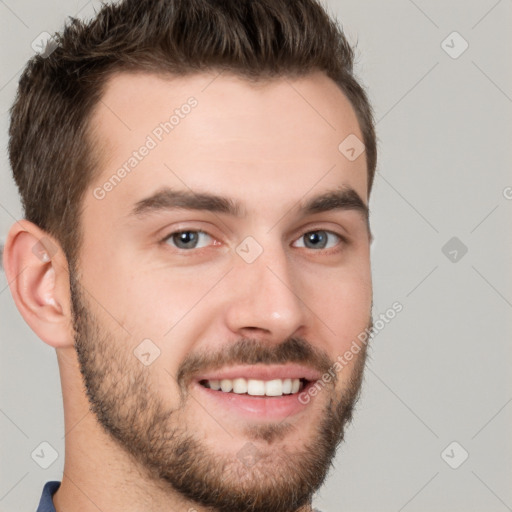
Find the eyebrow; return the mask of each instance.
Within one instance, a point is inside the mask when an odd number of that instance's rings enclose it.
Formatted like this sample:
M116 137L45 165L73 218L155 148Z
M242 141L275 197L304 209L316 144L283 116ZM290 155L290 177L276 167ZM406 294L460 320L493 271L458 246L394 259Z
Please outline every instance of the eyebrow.
M209 193L204 193L185 190L175 190L165 186L149 197L140 200L136 203L130 215L138 217L142 217L148 214L169 210L178 209L207 211L224 214L239 218L245 217L247 212L237 200ZM305 202L299 202L298 212L306 215L310 215L335 210L354 210L361 213L368 226L369 216L369 208L353 188L345 186L337 190L329 191L314 197Z

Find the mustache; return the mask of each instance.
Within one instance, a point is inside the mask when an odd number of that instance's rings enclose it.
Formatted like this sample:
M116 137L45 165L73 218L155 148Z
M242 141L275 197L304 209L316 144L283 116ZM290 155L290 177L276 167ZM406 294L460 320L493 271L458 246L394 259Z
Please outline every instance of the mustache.
M196 376L207 371L217 370L226 366L263 364L272 365L291 363L299 363L312 368L324 374L335 364L324 351L314 346L302 337L292 337L277 345L252 338L245 337L214 353L210 350L202 350L196 353L187 355L180 365L177 374L177 381L183 391Z

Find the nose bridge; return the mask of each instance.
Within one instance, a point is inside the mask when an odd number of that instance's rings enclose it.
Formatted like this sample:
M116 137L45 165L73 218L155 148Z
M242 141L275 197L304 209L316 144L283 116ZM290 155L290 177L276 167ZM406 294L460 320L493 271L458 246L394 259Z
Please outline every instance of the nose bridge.
M237 249L238 254L235 260L235 268L231 275L234 282L228 314L228 322L232 330L238 330L248 328L270 331L272 335L283 339L293 334L304 322L304 307L298 295L299 283L296 278L290 264L289 258L282 244L274 240L257 247L254 240L247 240L247 245L241 244ZM252 252L251 258L246 256Z

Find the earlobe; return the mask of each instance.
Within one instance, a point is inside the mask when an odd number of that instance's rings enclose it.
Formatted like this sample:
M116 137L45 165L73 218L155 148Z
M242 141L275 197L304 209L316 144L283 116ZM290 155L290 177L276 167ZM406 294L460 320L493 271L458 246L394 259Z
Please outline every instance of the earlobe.
M61 348L73 345L73 336L71 327L69 285L69 277L67 261L58 243L51 236L29 221L21 220L12 226L5 244L4 255L4 266L11 293L18 309L27 323L38 336L48 344L56 348Z

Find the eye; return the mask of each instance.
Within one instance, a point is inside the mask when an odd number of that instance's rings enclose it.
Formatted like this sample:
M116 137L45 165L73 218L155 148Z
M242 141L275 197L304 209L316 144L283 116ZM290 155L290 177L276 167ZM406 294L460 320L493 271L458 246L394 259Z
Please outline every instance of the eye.
M294 247L303 247L311 249L318 249L322 250L331 248L336 246L339 242L344 240L341 236L333 232L325 230L315 230L306 233L299 238L298 241L303 241L303 245L295 245L298 242L295 242ZM331 241L329 241L329 237L331 237Z
M161 241L170 244L179 249L187 250L188 249L196 249L204 247L208 245L208 241L213 239L210 235L203 231L197 230L184 230L180 231L177 231L170 234ZM203 242L199 242L202 238Z

